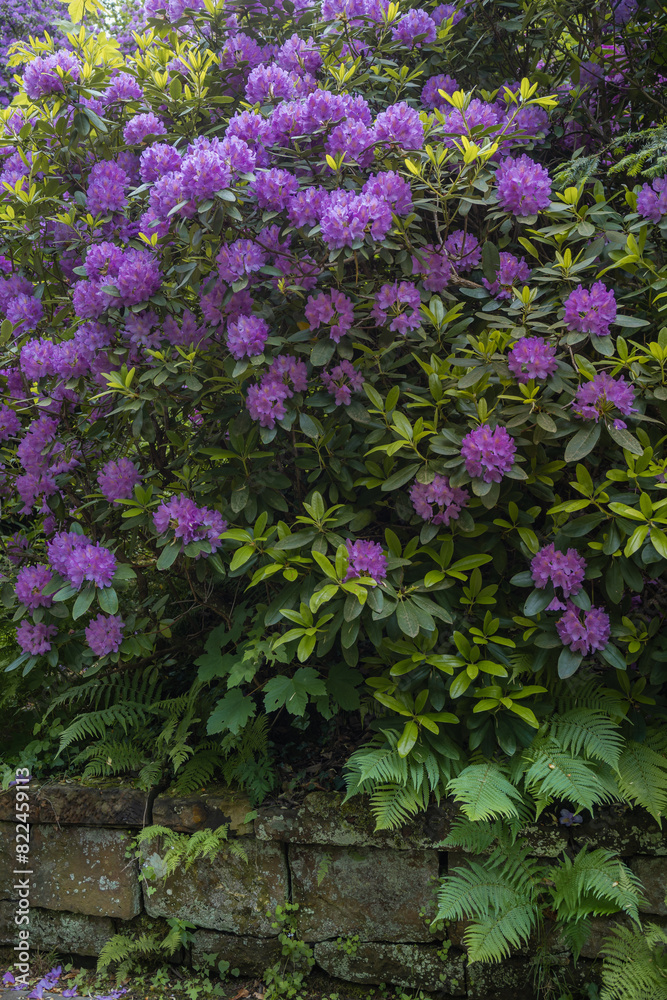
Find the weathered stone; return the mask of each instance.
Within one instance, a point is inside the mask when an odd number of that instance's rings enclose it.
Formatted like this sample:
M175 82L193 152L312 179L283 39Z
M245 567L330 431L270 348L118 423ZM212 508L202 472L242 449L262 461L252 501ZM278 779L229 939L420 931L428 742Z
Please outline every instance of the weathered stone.
M291 809L275 806L260 808L254 824L255 836L261 840L280 840L295 844L320 844L330 846L369 846L408 850L434 847L448 835L456 809L451 802L444 802L439 806L433 805L413 822L398 829L374 832L375 822L365 796L358 796L343 804L341 793L318 792L308 794L301 805Z
M667 893L667 859L663 858L645 857L640 856L632 859L629 866L642 883L646 902L638 907L642 913L664 916L667 915L666 897Z
M30 907L30 937L31 947L49 952L70 953L74 955L97 956L104 945L115 933L112 920L107 917L98 917L76 913L51 911ZM16 910L15 902L5 901L0 903L0 944L15 944L17 940L17 926L14 921Z
M292 878L292 899L300 908L297 914L299 934L305 941L319 941L340 935L359 935L362 940L426 942L442 939L442 933L432 935L419 911L432 912L433 884L439 873L438 853L434 851L393 851L370 847L325 849L290 844L287 852ZM326 855L330 855L328 867L318 885L318 873L326 864Z
M196 796L181 796L167 792L157 796L153 802L152 813L152 820L154 824L165 826L181 832L192 832L206 828L215 829L222 825L228 825L230 834L240 836L253 835L253 824L244 822L245 817L251 810L251 805L247 796L234 792L206 793Z
M58 829L53 825L31 826L29 862L30 906L127 919L139 912L140 900L137 863L125 857L128 834L119 830L81 827ZM18 899L14 884L17 877L12 874L15 867L15 826L10 823L0 823L0 899Z
M485 963L477 962L467 965L467 1000L527 1000L535 996L534 975L536 966L529 959L504 959L501 963ZM552 960L560 985L565 984L572 989L582 989L586 983L593 981L590 962L580 960L575 967L566 955ZM554 995L560 997L562 990Z
M645 811L636 809L632 810L622 805L613 805L597 809L595 818L584 822L573 835L577 846L587 845L592 848L605 848L627 857L637 854L660 856L667 856L667 835Z
M30 823L38 824L78 825L112 827L142 827L150 822L150 804L151 794L137 789L116 784L100 786L87 786L74 782L45 785L30 791ZM15 789L11 789L0 793L0 821L15 822Z
M277 938L264 938L232 935L200 930L193 934L191 949L191 956L193 965L203 962L206 954L216 955L216 963L222 960L229 962L231 968L238 968L241 975L262 975L264 971L281 958L281 946Z
M197 860L188 870L177 871L166 880L160 879L155 883L153 895L148 893L146 885L142 885L146 912L152 916L176 917L190 921L200 927L243 935L270 937L278 934L265 914L288 899L288 874L284 851L280 845L259 843L253 838L242 838L235 842L247 853L247 862L225 846L214 858ZM156 853L154 845L144 845L144 857L153 861Z
M618 917L594 917L590 918L590 931L588 937L581 950L581 957L593 960L598 958L601 949L606 939L616 927L623 926L630 927L634 926L629 919L621 915Z
M465 963L462 955L451 952L447 954L440 951L437 945L373 942L360 943L353 954L349 954L335 941L325 941L314 944L314 956L317 963L325 972L342 980L366 984L384 983L410 988L440 992L448 996L464 996L466 992L465 983Z

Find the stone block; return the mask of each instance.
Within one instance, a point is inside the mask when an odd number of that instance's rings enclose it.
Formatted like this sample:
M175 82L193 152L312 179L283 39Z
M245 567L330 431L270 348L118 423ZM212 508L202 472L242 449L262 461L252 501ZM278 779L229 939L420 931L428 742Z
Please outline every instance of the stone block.
M476 962L467 965L467 1000L529 1000L536 996L534 980L535 966L529 959L511 958L498 963L488 963ZM593 981L590 962L580 960L575 967L566 955L554 961L559 986L564 984L574 991L583 990L586 984ZM555 991L554 995L559 996L563 993L561 989Z
M226 845L214 858L197 860L188 870L177 871L166 880L160 879L152 885L156 891L149 895L146 885L142 885L146 912L154 917L174 917L190 921L200 927L236 934L269 937L277 935L265 913L286 901L289 893L288 871L284 851L281 845L270 843L259 843L253 838L240 838L236 843L246 852L247 862ZM159 852L153 844L144 846L144 858L154 864Z
M249 799L244 795L231 792L203 793L197 796L183 796L167 792L156 796L152 808L152 822L181 832L193 832L203 829L216 829L222 825L229 825L229 834L244 836L253 835L253 824L244 822L245 817L252 809Z
M120 830L82 827L66 827L61 829L51 825L31 826L29 859L30 899L30 906L92 915L129 919L140 911L140 898L137 861L127 859L125 855L129 834ZM14 848L15 827L10 823L0 823L0 899L11 900L18 898L14 885L18 877L12 874L15 867Z
M140 828L150 823L150 804L151 794L134 788L113 784L96 787L73 782L47 785L30 789L30 823L36 824L78 825L127 828L132 827ZM15 812L15 789L9 789L0 793L0 821L14 822Z
M594 917L590 918L590 931L588 937L581 950L581 957L588 959L594 960L598 958L602 947L606 939L616 927L622 926L631 927L636 926L627 918L622 915L618 917Z
M288 857L292 880L292 901L298 903L300 908L297 914L299 935L305 941L321 941L327 938L359 934L361 940L379 939L388 942L430 942L442 939L442 934L431 934L419 911L423 910L432 915L433 908L434 882L439 872L438 852L431 850L395 851L369 847L351 848L334 847L329 849L289 844ZM318 873L327 853L331 857L326 872L318 885Z
M191 957L193 965L203 962L205 954L215 954L217 962L223 960L230 963L230 968L238 968L241 975L259 976L281 958L281 946L277 938L263 938L243 936L200 930L194 933L191 946Z
M334 941L324 941L314 944L314 956L317 964L328 974L348 982L367 984L385 983L416 990L420 989L438 992L447 996L466 996L464 956L451 952L442 958L437 945L410 943L364 942L359 944L354 954L348 954Z
M642 913L663 916L667 915L667 907L665 899L667 895L667 858L638 856L630 861L629 866L636 876L642 881L646 902L638 907Z
M98 956L104 944L115 934L113 922L109 917L98 917L76 913L54 911L30 907L30 935L31 947L47 952L88 956ZM0 902L0 943L14 945L17 941L17 927L14 921L16 908L14 903L8 901Z
M434 847L448 835L456 809L451 802L443 802L439 807L435 804L409 824L398 829L374 832L375 822L365 796L358 796L343 804L342 793L315 791L306 796L303 803L294 808L275 806L260 807L254 823L255 837L265 841L277 840L297 844L318 844L330 846L368 846L408 850Z

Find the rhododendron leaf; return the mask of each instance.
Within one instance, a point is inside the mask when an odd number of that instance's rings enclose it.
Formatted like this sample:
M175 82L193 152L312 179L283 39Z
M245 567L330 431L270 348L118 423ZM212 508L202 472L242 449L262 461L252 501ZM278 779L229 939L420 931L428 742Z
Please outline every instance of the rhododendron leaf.
M102 611L114 616L118 610L118 598L114 587L105 587L97 590L97 595L98 603Z
M169 544L163 548L157 561L156 566L158 570L166 570L175 562L180 552L182 547L180 542Z
M567 648L563 648L558 659L558 675L561 679L565 679L573 675L578 669L581 664L583 658L581 654Z
M76 620L81 617L88 609L95 598L96 589L94 585L88 584L77 596L72 612L72 618Z
M565 450L565 461L569 463L578 461L588 455L596 445L600 437L601 427L600 423L594 423L589 426L581 429L570 439Z

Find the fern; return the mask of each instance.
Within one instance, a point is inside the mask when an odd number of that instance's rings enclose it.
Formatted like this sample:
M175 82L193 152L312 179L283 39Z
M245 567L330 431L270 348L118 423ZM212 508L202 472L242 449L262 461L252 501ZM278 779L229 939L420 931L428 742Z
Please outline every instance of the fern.
M469 820L486 820L501 816L509 818L519 818L517 800L521 799L520 793L508 780L499 765L489 762L470 765L448 783L448 791L453 793L455 801L460 802L463 813Z
M141 848L158 840L160 849L159 857L161 873L165 879L180 869L188 871L197 860L210 859L218 854L224 849L248 863L247 853L241 845L233 841L228 842L228 825L222 825L215 830L204 829L189 835L176 832L169 828L158 825L153 825L144 828L134 839L133 844L136 858L141 856Z
M601 1000L667 1000L667 931L663 928L650 924L641 929L618 926L606 940L601 951L603 959Z
M604 712L595 709L579 707L556 716L552 723L550 733L554 740L565 750L576 756L583 756L589 759L596 758L617 767L623 743L619 727L612 722Z
M620 792L630 801L646 809L661 827L663 816L667 808L667 759L647 742L642 744L634 741L628 741L620 757L618 767L618 780Z
M592 809L598 802L611 801L613 797L606 783L599 778L594 763L583 761L566 750L553 738L537 739L530 748L523 753L523 760L527 767L525 774L525 785L537 799L546 804L555 799L572 802L577 808Z
M606 915L622 911L639 923L638 904L642 901L641 882L620 859L611 852L600 848L592 851L581 850L572 862L566 855L561 865L553 874L554 890L554 907L562 920L576 920L586 915Z

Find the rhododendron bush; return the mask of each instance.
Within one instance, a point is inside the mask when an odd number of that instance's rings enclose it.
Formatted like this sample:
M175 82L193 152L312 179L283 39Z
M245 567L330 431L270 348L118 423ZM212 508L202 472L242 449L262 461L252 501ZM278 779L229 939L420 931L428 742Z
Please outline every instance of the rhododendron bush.
M41 767L64 730L59 762L86 762L97 773L138 769L165 740L163 706L180 698L185 737L164 765L177 770L200 744L213 755L260 716L303 727L361 709L409 758L431 745L457 774L472 751L510 753L530 745L565 680L595 676L638 739L664 684L667 650L652 599L667 567L667 454L663 424L667 391L664 145L650 146L665 112L659 39L665 16L656 3L515 3L397 4L379 0L279 0L273 5L147 0L144 31L120 49L87 2L69 5L76 22L61 48L47 38L20 45L11 61L23 87L2 115L0 268L3 599L15 644L4 680L47 742L11 747ZM144 750L124 765L110 747L133 732ZM109 678L130 685L113 718ZM75 735L71 720L92 706L97 722ZM155 698L142 702L139 678L148 678ZM104 735L104 753L84 748Z

